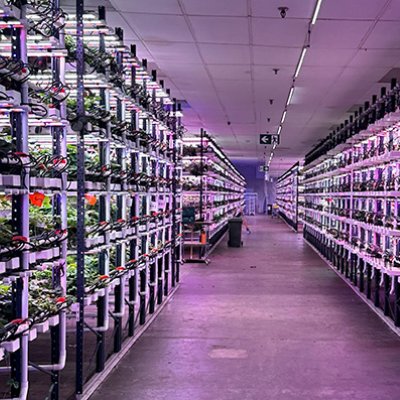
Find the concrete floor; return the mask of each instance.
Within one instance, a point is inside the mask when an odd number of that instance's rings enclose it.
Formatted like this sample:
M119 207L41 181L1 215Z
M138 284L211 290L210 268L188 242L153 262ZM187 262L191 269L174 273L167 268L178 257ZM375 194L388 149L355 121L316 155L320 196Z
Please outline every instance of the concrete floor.
M93 400L107 399L136 400L322 400L395 400L400 398L400 340L303 241L301 235L293 233L284 223L264 217L248 218L253 233L245 238L245 247L238 249L227 249L225 240L213 254L211 264L207 266L186 265L182 285L171 302L94 396Z

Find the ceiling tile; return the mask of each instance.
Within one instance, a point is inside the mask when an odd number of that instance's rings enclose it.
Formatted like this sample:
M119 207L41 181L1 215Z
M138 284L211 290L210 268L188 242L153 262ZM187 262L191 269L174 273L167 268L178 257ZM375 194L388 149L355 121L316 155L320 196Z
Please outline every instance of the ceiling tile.
M212 105L218 102L218 98L216 93L210 82L210 85L205 85L193 90L185 90L185 94L190 104L201 104L203 105L208 104Z
M400 49L371 49L363 48L357 52L355 56L352 60L349 66L369 68L370 67L391 67L400 66Z
M209 0L181 0L184 6L185 10L187 14L196 15L208 15L219 16L223 15L228 16L247 16L247 0L229 0L229 5L225 2L221 1Z
M317 95L323 94L322 93L339 79L341 74L344 70L344 67L324 66L303 66L301 72L296 80L296 86L307 88L309 92L313 92ZM314 85L309 85L311 81ZM306 101L305 97L302 101Z
M189 66L183 63L173 63L171 60L171 63L168 63L169 69L163 71L166 75L172 77L177 80L185 80L192 79L193 82L200 81L205 79L209 79L206 71L203 64L199 63L200 64L192 64Z
M202 103L204 104L198 104L194 109L199 112L201 111L207 113L201 116L206 119L206 117L211 116L215 116L222 117L224 116L224 112L221 106L218 102L213 103L215 104L210 104L206 102ZM225 120L221 120L218 122L223 123L224 121Z
M114 11L110 11L106 13L107 17L107 24L112 27L114 28L119 27L123 29L124 33L124 39L126 42L130 42L132 40L138 40L137 36L134 32L131 27L121 15L119 12Z
M247 80L237 80L233 82L231 80L227 80L215 80L214 83L217 90L220 98L224 101L229 101L232 99L239 99L247 98L245 99L251 98L252 94L252 86L250 81L246 79Z
M290 108L289 108L286 119L285 118L285 123L284 125L285 129L289 130L293 128L295 129L305 125L310 119L312 115L315 108L307 107L308 108L302 111L295 110L295 106Z
M321 7L319 15L319 19L347 19L351 20L358 19L362 20L369 19L375 19L379 14L381 10L385 5L385 1L379 0L340 0L335 0L333 1L323 1Z
M136 46L136 53L138 58L141 59L147 59L149 63L154 61L153 55L149 52L147 48L141 41L137 40L129 40L125 38L125 43L130 45L133 44Z
M361 88L357 90L353 90L346 87L340 86L333 88L330 92L326 94L322 100L321 106L325 107L340 113L340 115L344 115L347 110L352 106L357 103L361 100L366 100L362 97L365 89ZM316 116L320 111L318 109ZM341 121L345 118L340 118Z
M206 64L250 64L250 47L246 45L213 44L200 44L199 46L203 57Z
M366 68L362 67L348 67L344 69L340 77L341 83L351 83L351 87L357 88L360 86L371 85L379 81L388 71L388 67L379 66Z
M335 51L331 51L331 49L327 48L319 48L311 47L307 52L304 61L304 66L324 66L328 67L332 66L337 67L343 67L347 65L353 58L358 51L354 49L335 49Z
M245 106L245 105L233 107L231 107L227 109L228 116L232 124L237 123L254 123L255 121L254 111L250 105Z
M189 93L186 97L187 100L193 109L199 110L200 109L205 109L222 110L221 105L216 95L202 98L198 97L191 96ZM204 117L206 120L207 116L205 115L201 117Z
M258 134L257 125L253 123L254 124L249 124L237 123L233 125L233 129L236 135L239 136L241 135L245 135L249 138L253 138L254 140L258 139Z
M204 107L196 107L194 110L198 113L205 124L210 123L217 122L215 123L220 123L225 122L226 118L222 110L220 109L210 108Z
M73 13L77 12L76 11L76 0L61 0L60 5L64 11L69 11ZM97 10L99 5L99 1L97 0L85 0L85 10ZM115 10L113 5L112 5L110 0L102 0L101 5L105 7L107 11L111 11Z
M142 39L146 41L153 41L162 42L166 41L187 42L193 41L193 38L185 21L184 17L180 16L168 15L143 14L129 13L124 13L123 15L129 24L138 35Z
M386 10L383 14L381 18L383 20L400 20L400 2L395 0L392 0Z
M210 72L213 78L219 80L219 79L228 80L248 80L250 86L251 74L251 69L250 65L208 65L208 69Z
M286 1L278 0L252 0L252 15L258 17L272 17L276 18L281 19L280 13L278 7L284 6L288 7L287 16L285 22L291 18L303 18L310 19L315 5L315 0L284 0Z
M191 22L198 42L216 43L233 44L231 43L242 44L249 44L249 36L247 18L233 17L201 17L197 16L195 17L189 17Z
M293 47L301 47L304 43L307 31L308 21L304 20L297 20L293 19L289 20L273 19L268 20L261 18L252 18L253 30L253 41L255 45Z
M371 22L361 21L344 21L322 20L318 20L318 22L314 27L311 36L311 48L341 49L357 49L371 26Z
M272 82L273 83L280 82L284 83L288 81L291 82L291 78L293 77L295 71L295 67L286 67L280 68L276 75L273 68L269 66L260 65L256 65L253 67L254 73L254 79L264 81L264 83L268 83ZM300 49L298 54L300 55Z
M137 0L110 0L116 9L122 11L126 12L143 13L168 14L180 14L181 12L178 1L176 0L153 0L149 1Z
M191 108L184 110L184 123L186 127L193 126L198 127L202 123L196 110L195 110Z
M226 122L222 123L212 122L214 123L207 123L206 125L206 129L208 133L212 136L218 135L219 136L219 140L224 141L231 140L232 134L232 125L228 125Z
M147 46L149 50L157 61L165 61L172 64L177 64L181 63L188 64L198 64L202 62L199 53L195 44L193 43L167 42L149 42Z
M254 58L254 64L263 65L268 65L273 67L288 66L295 66L299 58L300 48L284 48L269 46L270 47L262 46L254 46L252 47Z
M367 95L371 87L375 85L387 71L387 68L348 68L350 67L344 69L340 76L340 78L330 90L326 93L321 102L321 105L339 110L340 110L344 113L354 104L362 103L367 100Z
M367 39L363 46L367 48L394 49L400 49L400 44L398 39L400 34L400 26L399 22L391 21L379 21Z

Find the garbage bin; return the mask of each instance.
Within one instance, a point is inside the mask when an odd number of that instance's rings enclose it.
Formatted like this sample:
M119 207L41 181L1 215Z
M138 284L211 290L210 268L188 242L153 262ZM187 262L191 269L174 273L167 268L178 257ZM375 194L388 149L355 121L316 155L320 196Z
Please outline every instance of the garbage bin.
M268 204L267 207L267 215L272 215L272 204Z
M236 218L231 218L228 223L229 236L228 245L230 247L241 247L242 245L241 235L242 231L242 218L238 217Z

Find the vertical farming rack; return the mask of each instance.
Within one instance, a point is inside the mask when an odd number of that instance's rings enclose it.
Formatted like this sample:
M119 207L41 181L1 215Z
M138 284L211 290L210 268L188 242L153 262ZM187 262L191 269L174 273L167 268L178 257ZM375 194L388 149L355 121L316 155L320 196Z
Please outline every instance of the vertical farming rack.
M139 61L134 46L126 47L122 28L112 29L107 25L105 7L99 7L98 13L84 12L83 1L77 3L76 14L65 14L56 0L43 2L35 0L2 1L0 5L0 341L0 381L3 398L21 399L34 398L64 399L75 397L84 398L93 386L92 378L105 373L117 354L124 350L158 312L173 292L179 280L182 248L182 127L180 106L158 78L155 70L148 72L146 60Z
M299 225L299 218L302 214L300 208L302 205L303 196L302 185L302 181L300 163L297 163L277 179L276 199L279 216L292 228L297 232Z
M400 115L399 111L400 99L400 90L394 79L389 91L383 86L380 98L373 96L372 103L368 102L308 154L305 159L305 222L304 237L310 243L348 279L386 316L390 317L396 326L400 326L400 202L400 179Z
M186 249L186 261L197 262L206 261L209 253L223 236L227 229L229 219L243 213L244 203L245 179L211 137L202 130L199 136L185 136L183 140L183 203L184 209L190 208L194 211L193 222L185 225L184 236L184 245Z

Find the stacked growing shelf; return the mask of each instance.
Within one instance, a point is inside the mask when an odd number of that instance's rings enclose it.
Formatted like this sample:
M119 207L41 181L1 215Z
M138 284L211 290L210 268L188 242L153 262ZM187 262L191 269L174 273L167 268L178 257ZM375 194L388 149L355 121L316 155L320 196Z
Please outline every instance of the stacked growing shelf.
M340 271L364 292L367 298L373 300L375 306L382 308L384 313L392 318L396 326L400 326L400 311L399 307L400 293L399 277L400 273L400 206L399 202L400 152L400 116L398 112L399 96L399 87L393 82L389 95L383 87L379 101L374 95L372 107L367 102L364 107L326 141L306 156L305 189L305 238L310 242Z
M29 384L29 356L29 351L44 334L52 341L50 359L44 365L36 366L44 371L53 371L51 379L55 386L58 381L57 372L64 364L63 352L65 348L66 310L74 300L66 295L67 214L66 172L68 164L66 157L66 115L65 100L69 92L64 82L65 52L62 34L63 14L56 4L50 9L42 4L18 2L0 4L0 65L0 90L1 94L0 117L0 194L1 232L0 256L1 290L0 344L2 363L0 371L5 380L12 383L3 387L3 391L9 391L12 398L27 399ZM41 82L36 79L45 68L51 71L47 82Z
M101 6L98 13L83 13L83 3L77 15L66 15L55 1L49 4L31 1L0 4L1 37L0 58L0 280L0 345L2 394L11 391L11 397L23 399L28 397L58 399L82 394L91 377L97 372L103 372L121 350L158 311L177 285L181 258L181 137L183 132L180 107L170 96L162 81L157 81L156 71L147 72L147 60L139 61L134 47L124 46L122 29L111 30L106 23L105 9ZM60 388L60 375L67 369L64 385ZM51 386L43 385L42 372L45 380L50 376ZM42 359L50 346L48 361Z
M299 163L297 163L280 177L277 181L276 196L276 201L279 208L279 214L284 221L296 231L298 228L299 216L300 210L299 210L301 198L299 197L303 195L301 190L302 186L300 180L300 168Z
M304 186L304 180L303 165L303 161L301 161L300 163L299 161L298 182L298 196L297 200L298 206L298 230L303 228L303 224L305 216L305 207ZM300 226L301 223L301 228Z
M184 244L186 248L201 247L199 259L206 259L207 254L219 240L226 231L229 219L243 213L244 201L245 179L239 172L214 141L202 131L200 136L184 137L183 142L183 208L191 207L195 212L195 224L187 224L184 236Z

